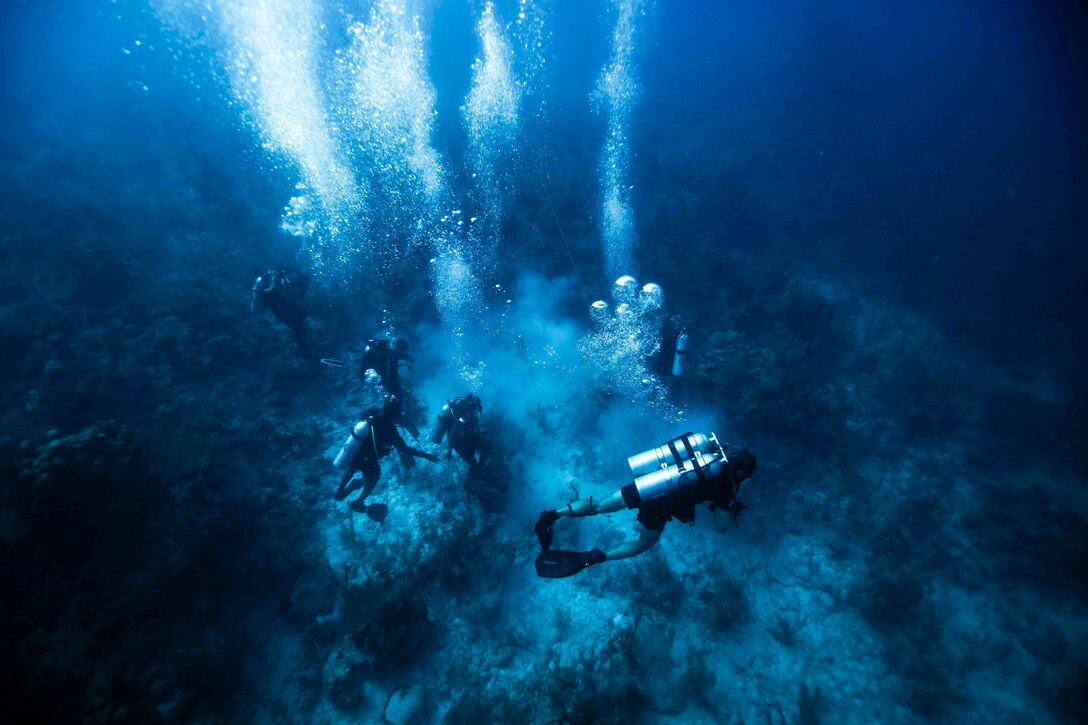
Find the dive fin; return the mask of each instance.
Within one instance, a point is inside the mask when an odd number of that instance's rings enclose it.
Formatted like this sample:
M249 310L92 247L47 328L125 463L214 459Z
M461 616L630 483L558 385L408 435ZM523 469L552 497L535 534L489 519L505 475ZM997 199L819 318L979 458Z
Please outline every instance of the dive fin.
M563 550L542 550L535 560L537 575L544 578L563 578L573 576L599 560L594 558L598 550L582 552Z
M558 519L558 513L554 510L546 510L542 511L534 527L535 533L543 550L548 550L552 544L554 534L553 525Z
M386 519L388 512L388 505L381 503L374 503L367 506L365 513L370 519L378 523L382 523Z

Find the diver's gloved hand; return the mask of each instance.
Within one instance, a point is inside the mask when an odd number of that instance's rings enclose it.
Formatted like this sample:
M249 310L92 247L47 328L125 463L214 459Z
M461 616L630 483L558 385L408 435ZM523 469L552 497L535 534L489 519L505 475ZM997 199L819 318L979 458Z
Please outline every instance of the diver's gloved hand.
M415 457L411 453L407 452L400 452L400 458L402 463L406 468L410 469L415 466Z
M600 564L607 560L607 554L598 548L596 547L589 552L589 557L586 563L586 567L593 565Z
M730 504L728 510L734 525L739 525L738 517L741 511L748 507L742 502L734 500Z
M553 539L553 524L559 518L557 510L546 510L541 513L535 525L534 530L543 550L549 549Z
M440 456L433 454L424 452L420 455L427 460L432 463L439 463L441 460Z

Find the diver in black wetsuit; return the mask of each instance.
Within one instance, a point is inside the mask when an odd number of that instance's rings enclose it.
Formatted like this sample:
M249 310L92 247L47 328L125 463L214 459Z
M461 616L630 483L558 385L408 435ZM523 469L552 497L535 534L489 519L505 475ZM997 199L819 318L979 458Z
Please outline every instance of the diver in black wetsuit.
M543 550L536 561L539 576L554 578L570 576L593 564L636 556L650 549L659 539L666 523L673 518L685 523L694 523L695 507L702 503L709 503L717 521L727 515L734 523L745 506L738 498L741 483L754 475L757 463L755 456L747 449L727 450L719 445L715 436L688 433L661 446L628 459L636 479L603 499L581 499L567 504L562 508L543 511L534 528ZM606 552L596 548L588 552L550 551L554 523L562 517L584 517L626 509L638 509L634 527L637 536Z
M480 420L482 412L482 402L477 395L471 393L446 403L438 414L435 426L431 433L430 440L432 444L440 444L443 438L447 437L447 458L452 457L453 450L469 465L470 475L478 474L486 463L491 449L490 443L480 429Z
M309 284L309 276L292 268L278 268L269 270L255 280L251 295L251 311L268 310L292 331L300 356L309 357L306 323L307 314L301 303Z
M462 397L447 402L439 412L429 438L430 442L436 445L441 444L445 437L447 443L446 458L450 459L454 451L469 465L463 488L486 512L497 513L503 511L508 490L509 470L505 462L505 450L500 431L482 431L480 427L482 412L482 402L477 395L470 393Z
M440 462L439 456L413 448L405 442L397 428L395 422L400 413L401 402L395 395L389 395L380 409L372 408L365 412L361 421L355 426L334 462L334 466L344 472L334 498L339 502L356 490L363 488L360 496L348 505L352 510L362 513L379 522L385 519L387 508L384 504L366 504L365 500L377 485L381 472L379 461L395 448L398 452L404 465L409 468L414 467L414 458L419 457L432 462ZM361 472L362 478L353 478L356 472Z
M364 380L371 369L378 375L381 385L388 393L398 396L402 402L402 411L397 423L404 427L417 442L420 438L420 432L416 422L422 414L422 410L415 396L404 388L400 376L400 366L405 365L410 371L415 360L408 354L408 343L404 338L397 338L393 343L387 338L380 337L368 341L363 357L361 367Z
M362 370L365 376L366 370L373 370L379 375L382 384L389 393L404 397L404 392L399 375L399 369L402 364L407 366L410 371L414 360L408 355L408 344L405 339L399 338L393 343L387 338L377 338L369 341L364 353L362 364Z

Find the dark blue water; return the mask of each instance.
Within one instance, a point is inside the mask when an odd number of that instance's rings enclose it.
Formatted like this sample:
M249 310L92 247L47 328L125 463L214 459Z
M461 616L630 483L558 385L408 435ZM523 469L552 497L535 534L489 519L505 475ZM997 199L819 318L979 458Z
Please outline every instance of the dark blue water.
M546 2L217 2L8 2L0 12L0 381L7 403L0 417L0 601L3 722L826 722L1081 722L1088 719L1088 556L1086 310L1088 203L1084 130L1088 17L1078 3ZM537 515L581 498L602 501L632 479L626 458L689 430L710 433L759 457L737 525L699 505L693 527L672 520L650 550L555 581L535 575ZM413 365L400 368L403 438L438 462L386 455L369 503L389 506L381 522L333 498L342 474L331 464L352 426L395 384L363 375L368 341L405 338ZM443 404L471 391L481 397L488 459L475 471L428 436ZM248 309L255 277L284 266L308 276L304 349L281 315ZM633 510L556 522L555 549L613 551L632 535ZM686 375L670 374L680 332L691 342Z

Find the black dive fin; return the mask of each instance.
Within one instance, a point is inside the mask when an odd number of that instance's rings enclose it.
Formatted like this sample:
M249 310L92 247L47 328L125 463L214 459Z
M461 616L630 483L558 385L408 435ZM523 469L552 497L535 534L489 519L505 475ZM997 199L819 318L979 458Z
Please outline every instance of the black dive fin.
M367 505L365 513L370 519L378 523L382 523L386 519L388 512L388 508L387 504L377 503Z
M544 578L563 578L572 576L582 571L590 565L593 555L593 551L580 552L564 550L542 550L535 560L537 575Z

